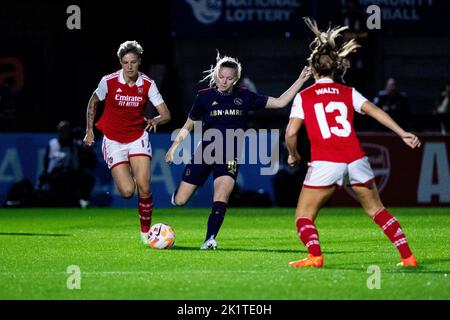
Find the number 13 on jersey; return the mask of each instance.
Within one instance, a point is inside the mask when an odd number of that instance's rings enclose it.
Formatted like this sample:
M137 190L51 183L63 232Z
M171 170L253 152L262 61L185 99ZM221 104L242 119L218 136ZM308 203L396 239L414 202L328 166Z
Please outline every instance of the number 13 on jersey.
M318 103L314 105L315 113L323 139L328 139L333 134L340 137L347 137L350 135L352 128L350 122L347 120L348 112L347 106L342 102L331 101L324 107L323 103ZM335 126L330 127L327 120L326 113L332 113L336 110L340 113L335 118L336 123L341 124L342 128Z

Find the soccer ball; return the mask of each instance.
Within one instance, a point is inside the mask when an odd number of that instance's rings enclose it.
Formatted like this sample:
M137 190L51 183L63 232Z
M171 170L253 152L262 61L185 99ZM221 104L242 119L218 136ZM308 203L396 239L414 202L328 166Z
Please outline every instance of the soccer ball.
M151 248L158 249L169 249L174 245L175 241L175 234L173 228L166 224L159 223L152 226L149 233L149 244Z

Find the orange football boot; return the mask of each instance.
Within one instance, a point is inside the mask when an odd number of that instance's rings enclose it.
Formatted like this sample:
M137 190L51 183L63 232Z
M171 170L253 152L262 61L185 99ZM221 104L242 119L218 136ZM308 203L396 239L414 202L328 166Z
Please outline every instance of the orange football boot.
M322 255L318 256L314 256L311 254L307 254L309 255L305 258L301 260L297 261L293 261L289 263L290 266L298 268L309 267L319 267L319 268L323 266L323 257Z
M413 254L409 258L403 259L402 258L402 262L398 263L397 266L411 267L415 267L417 266L417 262Z

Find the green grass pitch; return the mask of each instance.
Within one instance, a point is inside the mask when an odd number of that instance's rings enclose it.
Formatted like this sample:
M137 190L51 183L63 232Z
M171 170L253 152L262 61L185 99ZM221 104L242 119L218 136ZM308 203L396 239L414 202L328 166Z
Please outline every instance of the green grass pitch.
M204 237L209 209L155 209L153 223L163 222L172 226L176 233L175 247L169 250L155 250L140 244L137 209L4 209L0 210L0 299L154 299L158 300L235 299L243 300L358 299L450 299L450 208L391 208L391 212L399 219L420 265L414 269L399 268L394 265L400 260L398 253L375 223L358 208L324 208L317 221L324 258L324 269L296 269L288 266L289 261L302 258L307 255L294 230L294 209L249 209L229 208L226 219L218 237L219 249L215 251L199 251ZM80 289L67 289L67 267L77 265L81 272ZM371 264L380 267L380 289L368 289L367 282L372 273L367 272Z

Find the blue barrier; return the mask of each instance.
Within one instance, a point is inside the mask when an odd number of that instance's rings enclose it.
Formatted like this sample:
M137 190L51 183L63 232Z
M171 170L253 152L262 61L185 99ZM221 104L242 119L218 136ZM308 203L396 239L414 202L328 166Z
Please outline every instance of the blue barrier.
M39 176L42 172L44 152L48 141L56 135L52 134L41 134L25 133L21 134L0 134L0 204L4 202L12 185L25 177L37 186ZM171 143L170 134L152 134L150 140L152 145L153 155L151 168L152 174L152 180L151 187L156 207L171 207L170 200L171 194L180 182L184 165L169 165L164 162L164 156ZM94 197L111 199L110 206L135 208L137 204L137 198L131 199L125 199L121 198L115 187L109 171L103 160L101 150L101 139L98 137L94 149L97 155L97 165L94 171L96 182L93 192ZM272 176L260 175L261 165L242 164L240 168L238 182L239 186L244 189L263 190L270 194L273 201ZM188 204L189 207L209 207L212 202L212 177L210 177L203 187L199 188Z

